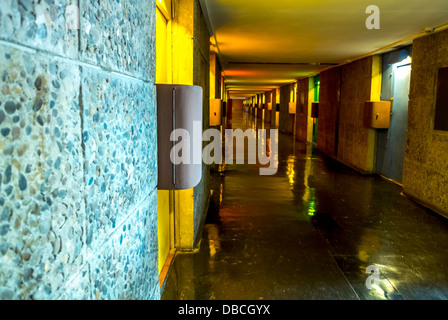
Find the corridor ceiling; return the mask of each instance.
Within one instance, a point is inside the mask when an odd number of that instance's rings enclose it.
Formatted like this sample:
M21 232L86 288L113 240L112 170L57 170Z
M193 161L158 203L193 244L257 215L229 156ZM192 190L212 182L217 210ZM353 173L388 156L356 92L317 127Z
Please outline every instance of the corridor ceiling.
M244 97L277 88L335 65L343 64L369 54L382 52L411 42L413 38L424 34L424 30L437 30L448 24L448 0L440 0L275 0L199 0L211 35L211 45L217 53L224 72L225 80L231 97ZM366 8L372 4L379 7L380 29L369 30L366 26L366 21L372 13L366 13Z

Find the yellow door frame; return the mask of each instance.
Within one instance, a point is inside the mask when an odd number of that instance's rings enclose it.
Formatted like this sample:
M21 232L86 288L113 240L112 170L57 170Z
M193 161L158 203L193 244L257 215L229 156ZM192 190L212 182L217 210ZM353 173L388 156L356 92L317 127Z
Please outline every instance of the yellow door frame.
M158 190L158 260L159 282L162 287L175 251L174 215L175 210L174 203L174 192L167 190ZM156 0L156 83L172 83L171 23L171 0Z

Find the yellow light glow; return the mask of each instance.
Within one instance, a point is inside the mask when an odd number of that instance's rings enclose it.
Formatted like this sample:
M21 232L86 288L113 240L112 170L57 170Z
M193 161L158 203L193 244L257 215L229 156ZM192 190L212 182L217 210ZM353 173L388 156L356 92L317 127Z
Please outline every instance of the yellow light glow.
M163 0L157 0L156 5L157 9L159 9L167 20L171 20L171 1Z
M400 62L395 65L398 67L408 65L412 63L412 56L411 58L408 54L407 58L406 58Z
M162 12L158 8L156 11L156 83L168 83L168 66L169 62L168 58L168 28L167 21Z
M293 156L288 156L287 163L286 172L290 184L293 185L295 180L295 172L294 167L295 157Z
M160 274L167 258L169 253L170 247L169 219L170 211L170 204L169 191L163 190L158 190L157 194L158 212L158 248L159 246L158 254L159 252L158 266L159 274Z
M308 214L310 216L314 216L314 215L316 211L316 207L315 209L316 204L315 201L310 201L309 205Z

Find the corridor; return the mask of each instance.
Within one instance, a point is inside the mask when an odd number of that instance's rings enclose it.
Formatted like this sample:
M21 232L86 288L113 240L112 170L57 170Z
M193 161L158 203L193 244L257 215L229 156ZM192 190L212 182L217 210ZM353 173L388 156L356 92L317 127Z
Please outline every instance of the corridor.
M195 253L178 253L170 269L161 299L211 300L304 299L384 300L419 299L448 299L448 249L444 244L448 243L448 223L445 219L420 206L403 195L400 186L376 176L364 176L316 152L313 146L298 142L291 135L279 134L279 168L275 176L259 176L258 165L226 165L222 172L214 172L211 177L213 193L199 248ZM234 115L228 126L234 128L266 128L264 122L243 111ZM367 267L371 265L376 266L380 272L379 283L366 288Z
M427 300L448 299L448 0L335 1L289 0L125 0L117 1L81 0L60 1L24 0L0 0L0 300L169 300L171 305L180 300ZM233 147L226 145L228 132L237 133ZM226 157L233 150L241 164Z

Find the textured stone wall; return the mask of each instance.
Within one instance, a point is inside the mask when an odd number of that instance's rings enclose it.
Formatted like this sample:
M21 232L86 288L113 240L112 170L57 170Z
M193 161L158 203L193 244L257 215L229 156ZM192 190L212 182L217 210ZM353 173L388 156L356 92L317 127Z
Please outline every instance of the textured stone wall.
M157 162L155 96L155 1L74 1L0 0L0 132L0 299L156 299L160 297L157 266ZM67 25L69 5L80 9L80 25Z
M372 57L368 57L363 59L355 61L342 67L341 94L340 99L337 156L339 160L352 167L364 173L368 172L367 164L368 160L369 138L369 129L364 126L364 111L365 101L369 101L371 96L372 72Z
M288 112L289 107L289 103L291 99L291 85L287 85L280 88L280 95L279 118L279 128L280 132L289 134L293 133L294 125L294 119L295 115L290 115Z
M370 129L364 127L364 109L365 101L371 100L372 78L372 56L342 66L323 71L320 75L321 85L320 89L317 145L319 150L362 173L372 173L371 163L373 159L371 152L374 142Z
M297 100L296 98L297 103L296 124L296 139L301 140L299 141L307 142L308 126L308 104L309 82L309 78L305 78L298 81L297 94Z
M337 67L321 72L320 75L320 88L319 99L318 122L317 147L322 152L332 157L336 157L337 153L337 140L340 98L341 76L341 67Z
M436 96L436 82L438 68L448 66L448 31L442 32L416 39L413 45L413 55L409 102L407 137L403 178L403 187L405 192L424 204L441 213L448 216L448 132L434 131L434 112Z

